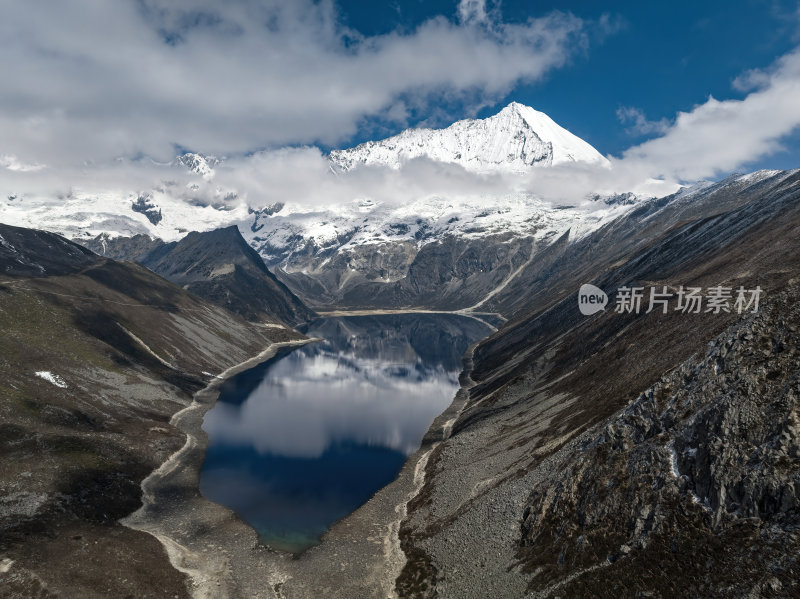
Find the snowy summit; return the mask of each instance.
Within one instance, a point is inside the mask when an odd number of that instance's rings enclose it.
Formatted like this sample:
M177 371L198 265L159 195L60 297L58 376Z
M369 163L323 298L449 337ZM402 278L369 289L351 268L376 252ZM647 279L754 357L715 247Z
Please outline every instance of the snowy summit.
M369 141L350 149L331 151L330 161L340 169L346 171L361 165L384 165L397 169L407 160L423 157L438 161L458 164L472 171L483 172L500 171L523 172L532 167L550 166L568 163L585 163L605 165L609 162L592 146L557 124L547 114L513 101L496 115L483 119L467 119L456 122L444 129L408 129L397 135L377 142Z
M195 153L186 153L176 158L176 162L186 167L189 171L200 175L207 180L213 178L214 174L213 166L217 165L220 161L216 158L212 156L205 156Z

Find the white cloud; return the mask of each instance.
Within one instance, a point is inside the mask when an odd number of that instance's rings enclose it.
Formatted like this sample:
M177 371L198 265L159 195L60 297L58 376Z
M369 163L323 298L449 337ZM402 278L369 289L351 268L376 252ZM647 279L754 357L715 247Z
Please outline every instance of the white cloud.
M458 7L458 14L461 22L464 23L471 24L475 23L484 24L488 22L488 17L486 9L486 0L460 0Z
M2 154L0 157L0 167L11 171L28 172L34 172L45 168L44 165L36 164L27 164L20 161L15 155L7 154Z
M425 109L434 98L478 103L500 98L521 81L534 81L565 63L575 48L584 45L584 22L559 12L520 24L503 23L478 0L465 0L459 6L462 23L443 16L426 21L415 30L368 37L343 26L334 4L326 0L280 0L216 2L209 0L149 0L106 3L89 0L46 0L6 5L0 25L0 131L0 153L13 154L26 163L79 164L144 154L164 161L174 156L176 145L207 153L230 154L289 144L338 143L353 135L365 117L404 120L410 108Z
M625 131L632 135L646 135L656 133L663 133L667 131L670 125L669 121L665 117L657 121L652 121L647 119L643 111L634 107L619 107L616 114L619 120L624 124L631 124Z
M770 82L770 75L765 69L751 69L741 74L734 79L732 83L732 87L737 90L743 92L750 92L757 89L763 88L768 86Z
M0 90L0 192L67 198L74 187L88 193L117 192L127 211L129 194L155 190L193 204L263 206L286 200L311 205L346 203L365 196L381 202L400 203L423 197L488 197L527 191L557 203L578 203L590 193L636 192L658 195L673 191L677 184L729 172L780 149L781 140L800 125L800 50L788 54L768 69L744 73L733 85L749 94L742 100L709 100L670 120L650 121L638 108L621 108L618 115L635 133L658 136L628 149L607 168L581 166L538 169L526 176L481 176L455 166L414 159L399 171L367 167L337 178L318 147L298 145L347 139L365 118L378 117L402 124L413 109L435 112L434 99L462 98L479 107L504 94L521 80L534 80L567 61L572 49L585 43L586 23L559 13L520 24L502 23L482 0L464 0L458 5L458 24L443 17L427 21L412 32L365 37L342 26L331 2L226 3L224 16L210 0L164 2L107 4L80 0L48 3L49 19L37 17L42 3L17 3L0 21L0 76L6 84ZM229 155L210 180L140 157L145 154L166 162L175 155L174 143L206 154Z
M625 151L619 166L658 177L688 181L712 177L735 169L781 150L781 139L796 131L800 124L800 50L796 50L779 59L771 68L763 71L749 71L734 84L739 89L753 89L743 100L719 100L712 97L688 112L680 112L673 123L661 137L649 140Z

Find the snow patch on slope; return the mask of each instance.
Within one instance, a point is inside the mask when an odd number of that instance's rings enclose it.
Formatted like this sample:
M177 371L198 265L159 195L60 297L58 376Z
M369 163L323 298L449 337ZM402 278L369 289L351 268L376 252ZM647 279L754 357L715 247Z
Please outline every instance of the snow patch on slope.
M67 388L67 385L63 378L49 371L36 371L35 375L49 382L57 387L62 388Z
M169 241L178 240L191 231L206 231L246 221L248 217L248 206L242 201L228 205L221 202L219 206L208 205L188 200L182 190L165 187L148 193L148 200L158 211L159 218L149 218L147 212L134 211L133 206L139 196L122 190L109 190L101 192L91 192L75 189L65 198L26 195L13 201L0 197L0 213L5 224L51 231L69 238L93 238L105 233L111 238L121 236L127 237L143 234Z
M195 153L186 153L176 158L176 162L186 167L189 171L201 175L205 180L209 180L213 178L215 173L213 167L220 163L220 160L213 156L205 156Z

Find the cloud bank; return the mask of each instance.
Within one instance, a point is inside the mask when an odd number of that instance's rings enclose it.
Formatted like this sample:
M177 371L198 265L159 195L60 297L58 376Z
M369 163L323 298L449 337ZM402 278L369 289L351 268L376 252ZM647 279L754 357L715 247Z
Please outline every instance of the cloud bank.
M343 25L331 0L276 0L215 2L211 0L127 0L113 3L84 0L43 0L6 5L0 25L0 77L4 83L0 92L0 153L14 156L23 163L52 165L98 163L119 157L149 156L158 160L171 160L178 147L211 154L239 154L265 148L313 143L335 144L351 137L366 117L404 123L411 109L424 110L432 100L460 100L477 106L500 98L520 82L532 82L565 63L576 48L585 46L585 22L558 12L520 24L504 23L479 0L463 0L456 14L426 20L414 30L367 37Z
M404 124L411 111L426 111L455 98L477 108L500 98L521 82L535 81L568 62L572 52L585 47L589 28L608 29L607 21L591 24L558 12L520 24L504 23L497 9L487 11L485 0L462 0L453 15L429 19L414 30L367 37L343 25L333 2L308 0L216 3L209 0L144 0L112 3L43 0L13 5L0 22L0 78L0 193L68 198L73 192L118 194L121 198L153 190L195 205L261 207L286 200L308 205L340 204L360 197L393 204L430 196L490 197L527 192L557 203L581 203L589 194L633 191L646 195L664 195L683 183L727 173L780 150L781 141L800 127L800 49L786 55L769 68L745 72L731 84L746 96L743 100L708 100L670 119L651 121L636 107L621 108L617 115L635 134L655 136L611 159L611 168L580 166L537 169L527 175L478 175L457 166L416 159L398 170L366 167L343 175L333 173L317 143L332 144L350 138L368 118ZM168 164L182 148L228 157L207 179Z

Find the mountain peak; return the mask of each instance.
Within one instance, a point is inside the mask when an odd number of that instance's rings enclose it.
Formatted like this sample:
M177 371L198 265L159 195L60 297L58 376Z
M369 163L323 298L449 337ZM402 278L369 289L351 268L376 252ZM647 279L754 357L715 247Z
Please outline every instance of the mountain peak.
M533 167L543 167L568 163L590 163L604 165L608 161L589 144L557 124L546 114L518 102L512 102L496 114L484 119L467 119L456 122L444 129L408 129L395 136L376 142L367 142L350 149L331 151L330 161L341 170L349 170L361 165L382 165L398 168L406 161L414 158L425 157L436 161L456 163L469 170L480 172L506 171L523 172Z
M197 153L187 152L177 157L176 162L186 167L189 171L200 175L206 180L210 180L215 174L213 167L219 164L220 160L213 156L205 156Z
M498 114L505 113L513 113L520 114L524 110L531 110L537 112L539 112L528 106L515 101L511 101L510 103L500 110Z
M607 160L592 146L556 123L548 115L529 106L513 101L496 114L488 119L511 118L520 118L543 142L552 144L552 165L573 162L583 162L607 165Z
M8 225L0 223L0 273L5 275L35 277L73 274L99 263L102 259L89 250L54 233Z
M118 238L101 247L105 254L124 257L126 252L140 264L187 290L254 322L269 321L277 318L286 323L295 324L309 320L315 316L293 293L270 272L259 255L243 238L237 226L233 225L214 230L188 233L181 241L166 243L159 241L143 245L141 239Z

